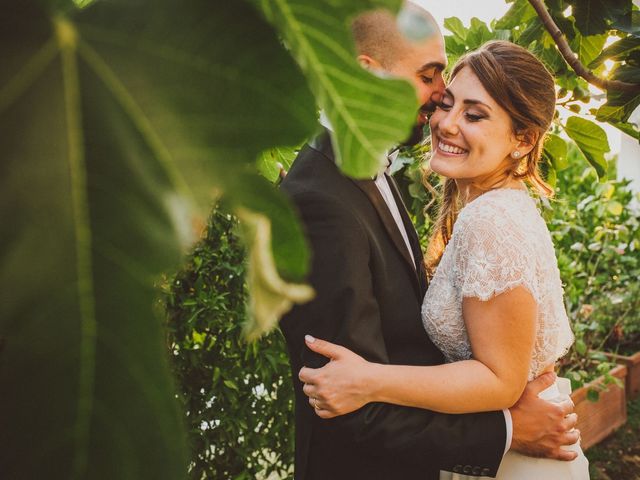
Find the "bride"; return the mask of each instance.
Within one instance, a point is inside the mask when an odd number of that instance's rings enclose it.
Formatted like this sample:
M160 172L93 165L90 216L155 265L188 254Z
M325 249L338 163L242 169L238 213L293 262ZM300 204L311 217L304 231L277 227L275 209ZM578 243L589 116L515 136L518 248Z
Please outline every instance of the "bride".
M552 241L532 195L549 196L553 192L537 172L544 139L555 112L554 79L538 59L522 47L503 41L493 41L461 58L453 68L450 83L430 121L433 150L429 168L446 177L438 219L428 248L427 265L433 275L422 308L424 328L450 363L437 366L402 366L371 363L345 348L307 336L307 347L332 359L321 369L302 368L299 375L306 395L320 417L327 418L347 414L370 402L383 402L449 413L463 413L507 409L516 403L529 380L554 369L555 362L564 355L574 340L563 304L563 292ZM504 456L496 479L522 480L546 478L588 480L588 462L577 443L569 448L577 453L572 462L527 457L511 450ZM547 400L564 401L570 392L565 378L558 381L540 395ZM442 471L441 479L473 478Z

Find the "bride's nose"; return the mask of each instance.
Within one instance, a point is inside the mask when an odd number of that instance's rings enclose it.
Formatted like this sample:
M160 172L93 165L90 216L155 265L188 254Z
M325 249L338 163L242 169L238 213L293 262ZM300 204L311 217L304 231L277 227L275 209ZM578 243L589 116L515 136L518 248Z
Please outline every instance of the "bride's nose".
M442 112L442 116L439 118L438 125L438 130L443 134L450 136L456 136L459 132L459 127L458 123L459 115L452 109L447 112Z

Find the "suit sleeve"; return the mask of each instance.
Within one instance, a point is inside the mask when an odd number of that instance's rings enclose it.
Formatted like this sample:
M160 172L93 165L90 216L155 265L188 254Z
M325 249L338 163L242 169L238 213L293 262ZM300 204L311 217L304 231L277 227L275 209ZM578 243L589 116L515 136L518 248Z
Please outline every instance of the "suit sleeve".
M316 291L315 300L294 308L281 322L288 339L294 373L304 366L317 368L325 364L327 360L306 348L303 337L308 334L345 346L372 362L389 363L382 331L381 321L369 267L369 240L362 225L350 210L333 198L315 193L305 193L291 196L301 216L314 255L309 281ZM313 422L329 422L322 427L332 429L349 439L352 444L376 456L381 455L425 467L438 464L440 469L470 473L495 476L504 452L506 437L505 419L502 412L455 415L442 414L420 409L373 402L354 413L328 420L313 415ZM302 386L294 374L294 381L299 394Z

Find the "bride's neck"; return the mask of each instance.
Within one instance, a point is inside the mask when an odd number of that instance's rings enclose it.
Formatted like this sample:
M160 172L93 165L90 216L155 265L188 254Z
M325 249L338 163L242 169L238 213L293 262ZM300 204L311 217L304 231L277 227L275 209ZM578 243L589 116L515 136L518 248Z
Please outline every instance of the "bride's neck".
M508 189L519 189L526 190L526 186L522 180L514 178L511 176L502 176L498 177L489 177L482 179L456 179L456 183L458 188L461 202L463 206L469 203L488 191L505 188Z

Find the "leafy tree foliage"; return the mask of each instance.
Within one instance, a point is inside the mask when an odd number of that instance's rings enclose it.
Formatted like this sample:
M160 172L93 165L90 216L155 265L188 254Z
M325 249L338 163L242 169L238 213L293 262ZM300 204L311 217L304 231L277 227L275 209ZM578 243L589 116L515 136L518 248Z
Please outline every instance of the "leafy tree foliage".
M237 233L237 220L219 209L214 209L204 239L195 247L185 266L165 287L168 318L168 337L175 372L179 382L182 404L193 454L189 470L190 478L199 480L223 478L239 480L243 479L266 478L274 471L280 479L290 477L293 460L293 390L287 354L281 333L276 331L255 342L247 343L242 336L242 321L246 317L245 252Z

